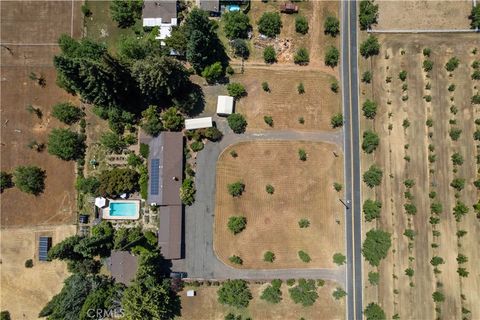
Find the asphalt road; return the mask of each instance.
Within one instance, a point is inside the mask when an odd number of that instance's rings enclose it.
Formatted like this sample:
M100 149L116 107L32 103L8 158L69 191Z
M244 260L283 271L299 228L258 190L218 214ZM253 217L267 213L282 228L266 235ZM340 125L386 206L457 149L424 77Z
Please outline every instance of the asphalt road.
M359 134L358 89L357 21L357 1L341 1L342 14L341 41L342 50L341 71L343 91L344 123L345 180L347 207L345 212L346 216L347 272L346 286L347 290L347 319L362 319L363 306L362 283L362 263L361 246L362 242L361 223L361 201L360 186L361 180Z

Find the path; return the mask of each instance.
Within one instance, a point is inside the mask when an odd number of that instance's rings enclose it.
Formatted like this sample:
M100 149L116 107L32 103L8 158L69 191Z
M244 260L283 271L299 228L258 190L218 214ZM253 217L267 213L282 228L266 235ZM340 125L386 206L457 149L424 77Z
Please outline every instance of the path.
M236 269L226 265L217 258L213 250L213 234L215 199L215 186L216 162L221 152L230 145L242 141L263 140L267 139L274 140L290 140L321 141L333 143L342 146L342 131L330 132L305 132L283 131L268 131L260 133L253 133L249 132L239 135L233 133L228 129L224 119L216 120L218 128L227 133L219 143L207 143L204 150L198 153L197 164L196 186L197 190L195 204L185 209L185 270L190 278L209 279L225 279L229 278L256 279L271 279L308 278L333 280L343 285L345 284L345 268L327 269L276 269L268 270Z

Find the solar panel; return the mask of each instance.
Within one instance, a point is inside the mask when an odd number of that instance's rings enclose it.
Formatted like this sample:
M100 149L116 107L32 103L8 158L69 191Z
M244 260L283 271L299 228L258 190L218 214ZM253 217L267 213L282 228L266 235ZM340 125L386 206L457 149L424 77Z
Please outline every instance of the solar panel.
M49 237L39 237L39 260L42 261L48 261L48 252L51 246L51 238Z
M160 170L159 166L160 164L160 160L158 159L153 159L151 160L150 173L150 193L153 195L158 195L159 193L159 178Z

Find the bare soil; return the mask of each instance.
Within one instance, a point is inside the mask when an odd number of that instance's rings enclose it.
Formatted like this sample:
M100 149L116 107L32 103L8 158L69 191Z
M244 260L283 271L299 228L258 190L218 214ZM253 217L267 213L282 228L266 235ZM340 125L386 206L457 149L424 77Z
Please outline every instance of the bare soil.
M215 218L214 227L214 249L219 258L225 263L235 267L259 269L284 268L334 268L332 257L335 252L344 252L343 205L337 200L343 196L334 190L333 182L343 182L343 175L341 150L337 146L325 143L278 141L253 141L236 144L224 150L220 157L217 165ZM235 236L227 227L229 216L240 215L247 217L247 228ZM227 184L242 180L246 186L244 192L240 197L234 198L227 193ZM232 265L227 258L233 255L239 255L243 260L243 266ZM276 259L273 263L263 262L263 255L268 250L274 252ZM303 263L298 256L299 249L307 252L312 259L310 263ZM298 148L302 148L307 152L308 158L305 162L298 159ZM311 221L308 228L301 229L297 223L302 217ZM271 184L275 189L274 194L267 194L266 184ZM239 157L233 158L230 154L230 150L235 150ZM334 151L339 156L335 158Z

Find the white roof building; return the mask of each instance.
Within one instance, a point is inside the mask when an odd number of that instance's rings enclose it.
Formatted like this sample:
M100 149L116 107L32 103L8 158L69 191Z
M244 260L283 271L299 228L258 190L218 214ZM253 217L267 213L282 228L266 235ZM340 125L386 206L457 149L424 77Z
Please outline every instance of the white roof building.
M175 0L145 0L144 3L142 12L143 24L144 27L159 27L159 35L155 38L163 40L171 35L172 27L177 25L177 5Z
M186 119L185 120L185 128L188 130L199 129L204 128L208 128L213 126L212 117L202 117L204 118Z
M220 95L219 97L218 95L217 106L217 114L220 115L229 115L233 113L234 99L233 97L229 96L224 96Z

